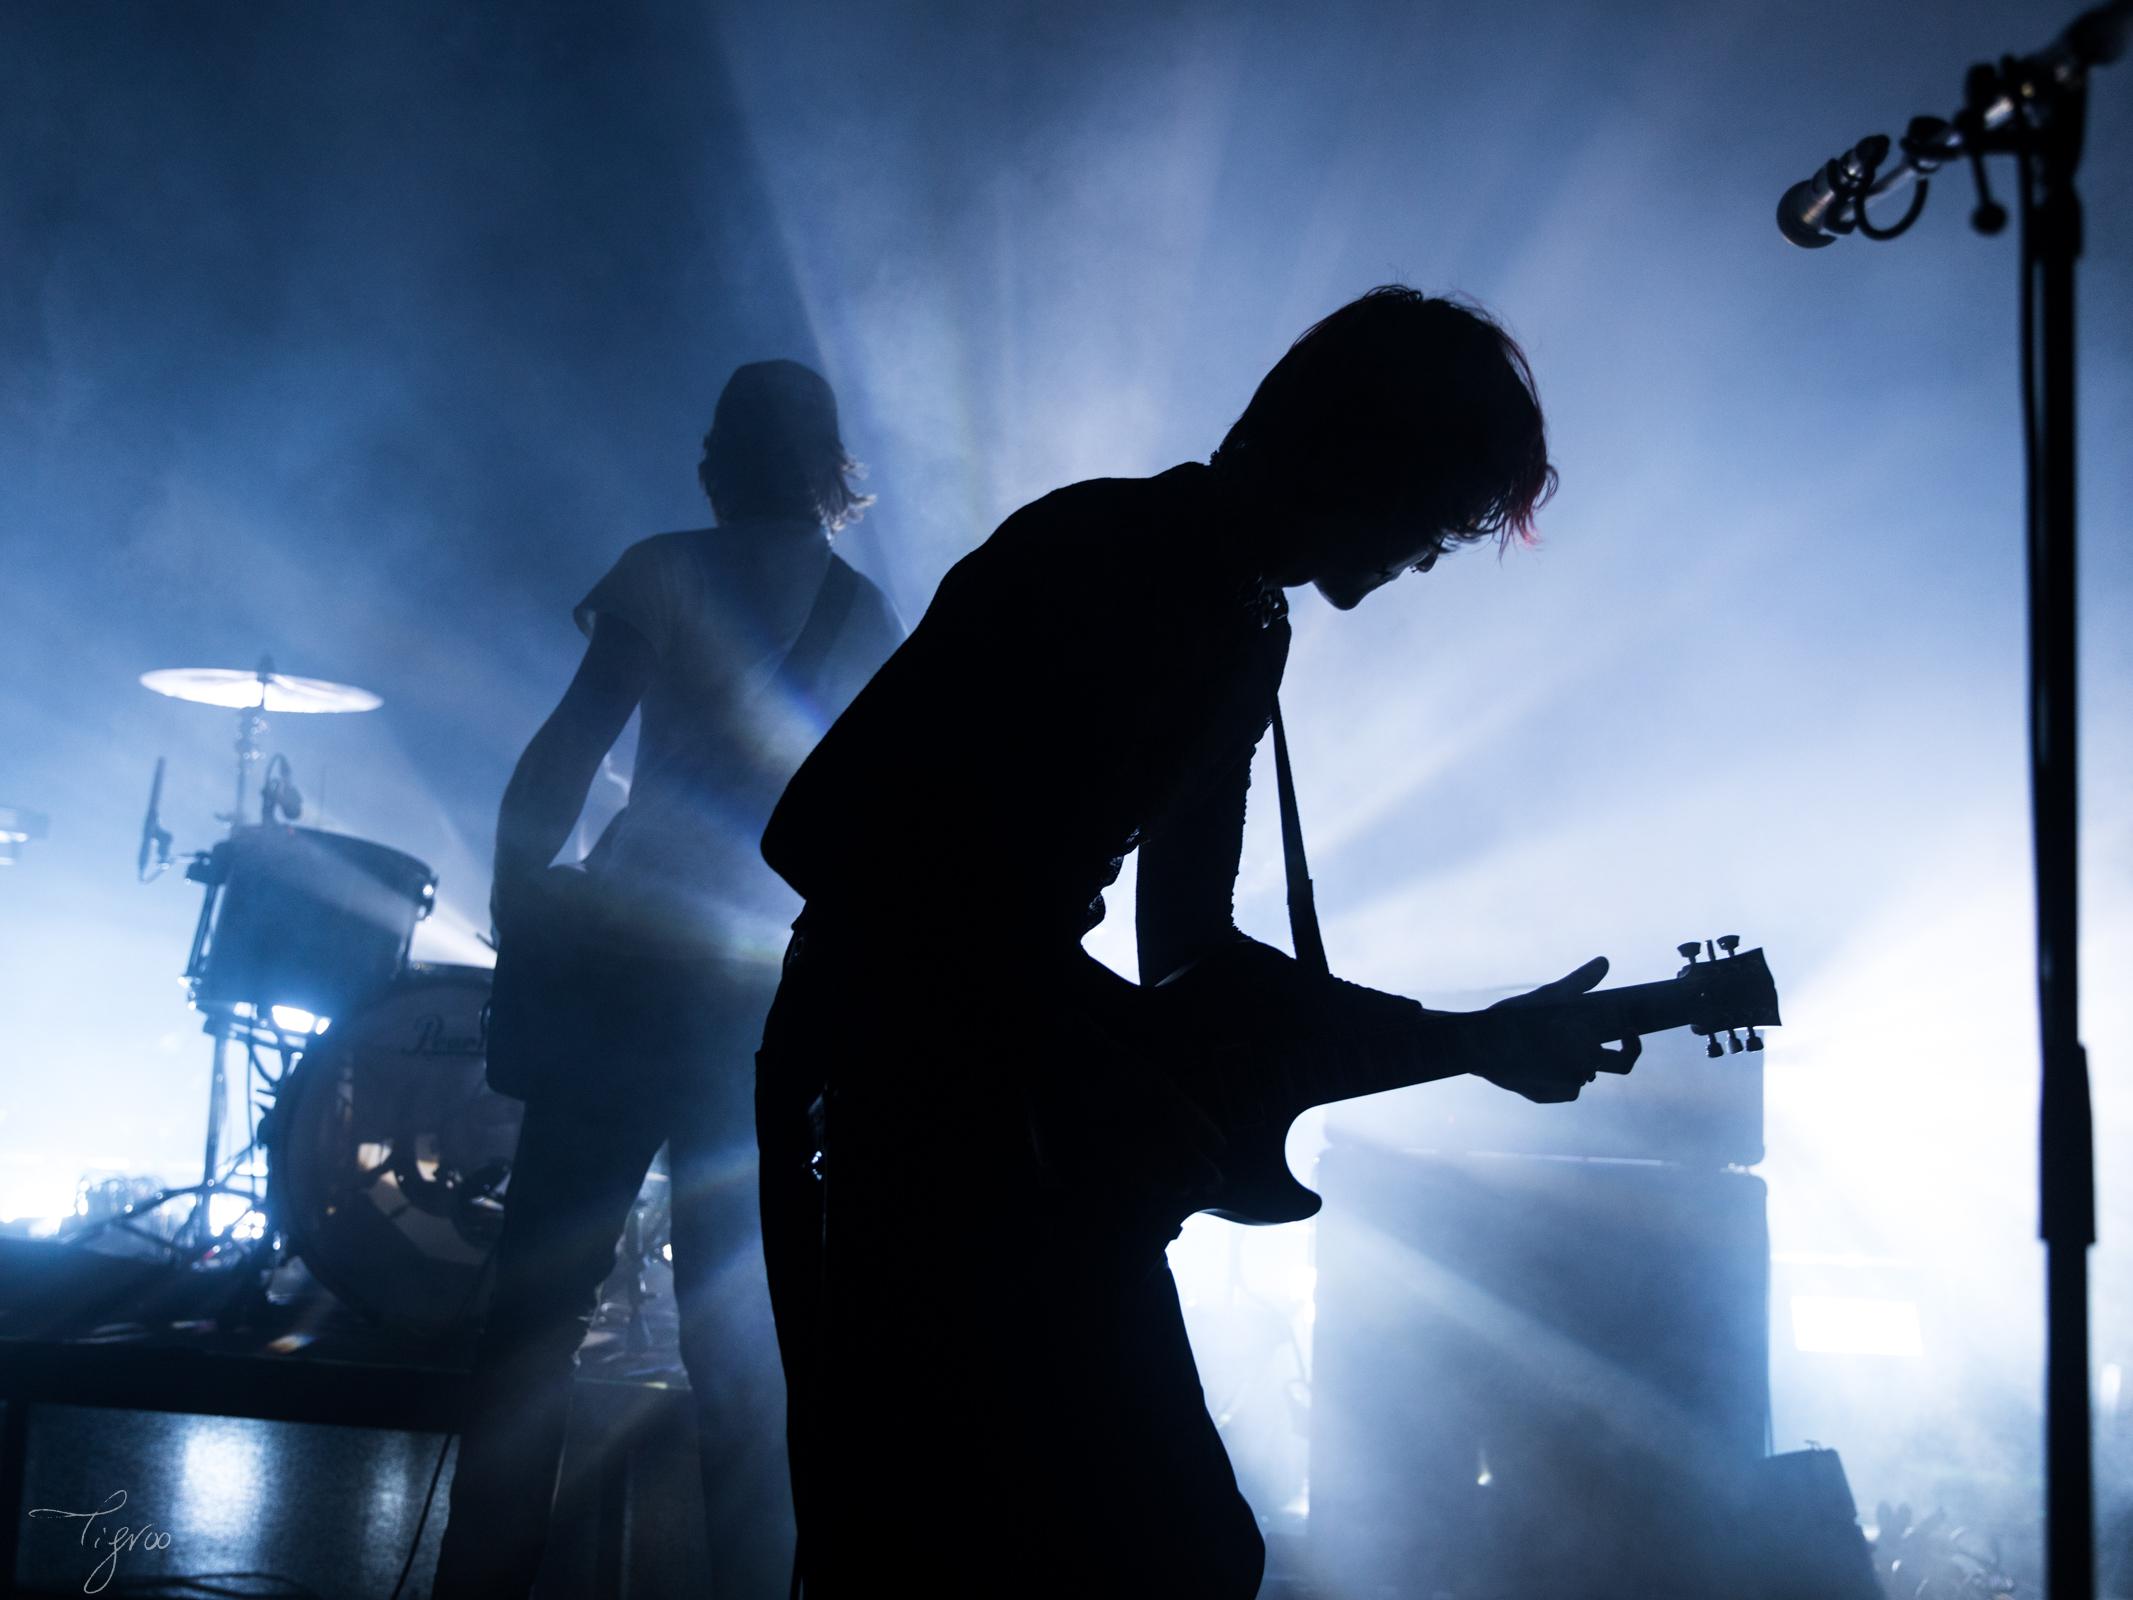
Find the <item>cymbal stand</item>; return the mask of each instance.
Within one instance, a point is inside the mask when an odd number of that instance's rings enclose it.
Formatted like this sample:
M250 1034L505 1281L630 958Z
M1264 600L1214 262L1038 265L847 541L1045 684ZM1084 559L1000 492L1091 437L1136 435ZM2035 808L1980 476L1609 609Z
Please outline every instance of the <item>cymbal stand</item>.
M256 1080L271 1093L286 1075L302 1044L272 1025L270 1010L263 1004L248 1008L253 1016L223 1005L208 1009L203 1031L212 1039L208 1118L199 1183L161 1190L71 1237L81 1239L109 1228L154 1243L180 1261L203 1263L234 1241L251 1216L261 1217L260 1232L270 1252L277 1247L272 1222L263 1213L264 1191L260 1179L245 1170L262 1154L255 1129L235 1156L225 1159L222 1140L229 1109L231 1048L241 1040L245 1050L247 1095ZM255 671L259 684L258 704L238 708L233 807L216 819L226 823L232 840L245 825L253 771L262 759L268 691L275 671L271 656L262 656ZM227 869L220 849L195 852L185 875L206 890L183 976L195 984L205 971L215 911ZM185 1197L193 1204L174 1236L168 1240L140 1225L139 1219ZM217 1229L212 1222L211 1202L220 1195L244 1200L246 1209L225 1228ZM260 1044L270 1044L280 1055L281 1071L271 1074L260 1064ZM262 789L262 826L272 820L276 801L270 786Z
M231 812L217 819L229 822L232 834L243 825L252 772L262 757L261 735L266 731L265 704L274 669L271 656L262 656L256 670L260 686L259 705L238 709L239 731L235 746L237 762L235 794Z
M210 1220L210 1202L218 1194L236 1194L248 1200L248 1210L257 1209L261 1196L257 1188L232 1188L231 1179L258 1148L252 1139L226 1174L222 1169L221 1141L228 1110L228 1055L232 1040L242 1032L246 1042L248 1094L253 1074L258 1073L257 1036L267 1017L256 1014L248 1030L233 1012L210 1012L204 1030L213 1040L207 1130L200 1183L187 1190L196 1196L194 1205L179 1236L182 1243L197 1250L211 1249L218 1236ZM233 809L225 816L232 838L244 826L253 770L262 759L267 692L275 670L270 656L263 655L258 664L259 704L239 709ZM206 885L206 897L196 929L185 977L196 981L200 975L222 879L206 869L206 858L198 858L187 874ZM271 806L262 807L261 825L271 820ZM282 1043L284 1073L291 1051Z
M247 1093L255 1083L271 1091L285 1078L304 1042L303 1037L219 1007L204 1025L214 1044L209 1113L201 1182L156 1191L113 1215L66 1234L69 1242L80 1243L107 1231L117 1232L165 1251L173 1265L220 1265L234 1246L249 1258L265 1254L268 1265L279 1249L278 1231L265 1211L265 1182L252 1168L262 1153L257 1124L248 1114L246 1142L232 1154L224 1155L221 1138L228 1113L230 1052L241 1044L245 1053ZM147 1217L182 1199L192 1202L184 1221L169 1235L146 1225ZM244 1209L224 1226L215 1227L210 1207L218 1195L243 1200ZM279 1071L270 1071L262 1058L262 1046L279 1055Z
M204 1030L213 1039L209 1112L200 1183L169 1194L191 1193L195 1200L178 1237L180 1245L195 1252L196 1260L233 1241L252 1215L260 1216L259 1237L272 1247L274 1229L264 1211L264 1177L250 1170L264 1155L248 1099L245 1144L225 1161L220 1147L228 1113L230 1052L240 1041L243 1045L245 1092L249 1097L256 1085L272 1093L285 1078L302 1046L270 1023L219 1009L209 1014ZM245 1201L245 1210L222 1229L214 1228L211 1209L215 1196L230 1196ZM260 1058L261 1043L271 1044L280 1055L280 1070L270 1073Z

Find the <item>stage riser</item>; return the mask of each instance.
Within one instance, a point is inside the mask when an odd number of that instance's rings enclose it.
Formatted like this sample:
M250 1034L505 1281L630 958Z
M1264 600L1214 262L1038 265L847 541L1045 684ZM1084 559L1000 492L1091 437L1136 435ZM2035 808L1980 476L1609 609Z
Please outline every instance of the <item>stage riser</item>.
M413 1539L443 1436L435 1433L41 1404L31 1409L23 1508L93 1509L125 1489L126 1509L110 1521L170 1534L167 1549L119 1554L117 1577L145 1581L192 1573L271 1572L322 1596L369 1600L390 1593ZM697 1462L687 1392L581 1385L548 1552L534 1600L622 1599L696 1592L707 1569ZM16 1593L78 1596L102 1553L78 1546L79 1525L30 1518L22 1526ZM426 1594L452 1484L448 1460L405 1592ZM627 1465L599 1477L592 1464Z

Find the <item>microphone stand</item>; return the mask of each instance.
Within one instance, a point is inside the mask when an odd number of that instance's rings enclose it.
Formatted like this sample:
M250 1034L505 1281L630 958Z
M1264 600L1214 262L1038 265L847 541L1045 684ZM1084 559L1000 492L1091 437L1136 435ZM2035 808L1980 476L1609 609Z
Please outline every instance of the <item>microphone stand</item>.
M1840 200L1820 229L1881 239L1905 232L1924 202L1925 176L1948 158L1968 156L1980 193L1972 224L1983 234L1998 233L2008 218L1986 189L1984 155L2014 154L2020 183L2023 426L2026 475L2031 774L2042 1085L2040 1112L2040 1233L2046 1256L2045 1476L2047 1593L2051 1600L2094 1600L2096 1575L2090 1386L2088 1251L2095 1241L2094 1154L2088 1067L2078 1031L2078 952L2075 268L2082 249L2083 213L2075 182L2085 130L2087 68L2117 59L2133 19L2133 0L2113 0L2083 16L2042 56L1979 64L1967 76L1965 109L1952 120L1917 118L1902 142L1906 168L1920 178L1909 214L1891 228L1876 228L1865 216L1866 199L1893 186L1901 174L1875 181L1886 139L1871 140L1828 168Z
M2028 547L2033 835L2042 1079L2040 1115L2040 1233L2046 1253L2046 1584L2050 1600L2087 1600L2096 1593L2087 1253L2096 1239L2092 1115L2087 1063L2078 1028L2078 889L2075 268L2082 246L2082 209L2074 184L2084 132L2086 85L2060 89L2021 164L2024 369L2041 356L2041 418L2026 417L2030 506Z

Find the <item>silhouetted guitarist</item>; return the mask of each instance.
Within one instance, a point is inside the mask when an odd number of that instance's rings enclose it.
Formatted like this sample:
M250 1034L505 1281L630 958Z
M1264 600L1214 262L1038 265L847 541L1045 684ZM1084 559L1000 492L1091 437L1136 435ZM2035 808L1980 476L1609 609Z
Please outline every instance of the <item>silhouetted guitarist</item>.
M771 819L763 854L805 898L758 1068L765 1241L792 1411L794 1486L808 1596L831 1600L912 1585L931 1595L1244 1597L1257 1589L1264 1550L1201 1395L1163 1246L1221 1173L1220 1134L1148 1064L1124 989L1080 950L1127 852L1138 850L1139 969L1147 985L1241 939L1230 918L1250 758L1271 717L1289 639L1282 590L1311 583L1338 609L1467 542L1525 536L1554 479L1528 367L1508 335L1470 308L1387 286L1337 311L1303 335L1268 376L1209 464L1068 487L1021 510L947 575L921 624L802 766ZM1473 1071L1537 1100L1572 1099L1598 1068L1627 1066L1574 1012L1433 1014L1398 996L1322 981L1307 988L1310 1031L1328 1053L1406 1051L1428 1077ZM1548 990L1587 990L1606 970L1600 960Z
M632 545L575 611L589 643L575 678L513 772L499 818L494 907L500 940L490 1081L527 1102L497 1253L495 1295L477 1358L475 1414L462 1439L434 1594L524 1596L539 1565L568 1414L574 1360L650 1161L670 1141L671 1236L684 1359L695 1401L712 1564L709 1593L781 1594L790 1565L776 1364L758 1241L750 1069L776 978L775 951L793 900L763 867L755 844L778 794L821 730L896 646L902 631L880 591L832 553L830 534L860 510L829 385L807 368L783 360L740 367L721 394L699 472L718 526L657 536ZM578 871L553 869L609 748L638 709L643 715L629 801Z

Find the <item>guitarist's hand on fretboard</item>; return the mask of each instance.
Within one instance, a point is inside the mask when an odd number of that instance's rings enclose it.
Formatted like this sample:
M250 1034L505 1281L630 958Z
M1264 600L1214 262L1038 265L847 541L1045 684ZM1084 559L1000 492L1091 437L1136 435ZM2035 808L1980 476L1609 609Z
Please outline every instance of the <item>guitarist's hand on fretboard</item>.
M1570 1102L1601 1071L1628 1073L1641 1052L1641 1041L1633 1034L1622 1039L1619 1051L1605 1048L1604 1021L1589 1009L1560 1003L1592 991L1607 974L1609 963L1599 956L1560 979L1463 1018L1463 1053L1472 1053L1472 1074L1539 1103Z

